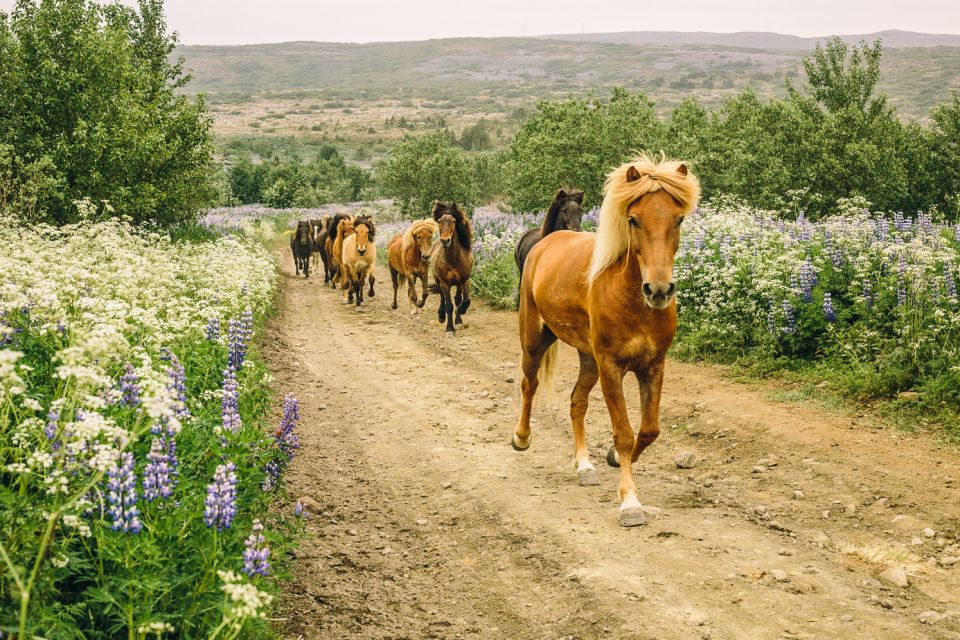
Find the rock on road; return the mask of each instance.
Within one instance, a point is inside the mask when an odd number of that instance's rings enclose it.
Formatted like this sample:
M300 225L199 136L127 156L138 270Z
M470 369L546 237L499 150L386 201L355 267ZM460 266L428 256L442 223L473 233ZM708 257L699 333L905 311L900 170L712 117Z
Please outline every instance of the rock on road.
M960 638L960 454L929 437L901 434L860 418L770 400L774 386L738 384L724 379L716 369L670 361L667 367L660 438L634 465L641 502L662 510L645 526L628 530L617 525L617 473L603 463L611 432L599 385L592 393L586 428L601 486L578 487L566 399L578 372L574 350L561 347L555 400L535 405L532 448L519 454L508 445L517 417L517 318L474 303L455 338L445 337L431 295L419 319L410 318L403 290L398 311L388 309L392 293L386 268L378 267L378 293L360 310L340 304L340 294L322 286L322 277L295 278L287 250L277 315L268 326L264 349L278 391L294 393L302 401L301 448L287 478L291 498L307 498L310 536L299 546L276 625L285 638L723 639L772 638ZM638 419L636 386L626 380L632 418ZM697 465L679 469L673 458L689 451Z

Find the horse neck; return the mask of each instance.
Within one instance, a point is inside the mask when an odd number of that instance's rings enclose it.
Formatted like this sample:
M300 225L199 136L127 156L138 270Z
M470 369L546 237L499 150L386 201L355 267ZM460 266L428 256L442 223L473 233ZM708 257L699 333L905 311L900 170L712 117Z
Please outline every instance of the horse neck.
M555 211L551 212L549 209L541 226L541 231L544 236L558 229L558 222L561 218L561 211L559 206Z

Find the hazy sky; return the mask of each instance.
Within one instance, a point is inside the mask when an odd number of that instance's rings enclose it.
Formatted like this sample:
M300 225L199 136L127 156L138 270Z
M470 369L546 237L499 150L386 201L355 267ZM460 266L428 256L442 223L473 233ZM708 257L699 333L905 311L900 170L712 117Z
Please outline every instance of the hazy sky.
M897 29L937 33L960 33L960 0L678 0L354 0L342 1L274 0L166 0L169 27L179 32L184 44L238 44L300 40L359 42L469 36L511 36L559 33L658 30L731 32L738 31L772 31L803 36L870 32ZM10 10L15 0L0 0L0 9Z

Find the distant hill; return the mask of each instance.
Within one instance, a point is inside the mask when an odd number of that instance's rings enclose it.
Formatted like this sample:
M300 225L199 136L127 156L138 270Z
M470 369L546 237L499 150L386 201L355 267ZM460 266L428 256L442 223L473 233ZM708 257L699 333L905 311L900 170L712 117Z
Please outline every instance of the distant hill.
M825 41L829 36L807 38L770 32L740 32L732 33L634 31L632 32L565 34L541 36L546 39L624 44L639 46L688 46L693 45L805 51L813 49L817 43ZM922 47L960 47L960 34L930 34L896 30L888 30L867 34L839 35L847 43L856 43L862 40L869 42L882 39L885 48L890 49Z
M520 103L530 104L537 99L595 91L604 94L615 84L646 92L663 111L694 95L711 107L745 87L751 86L763 97L784 94L784 78L802 75L800 60L817 39L762 33L725 34L632 32L617 34L571 34L545 38L462 38L367 44L300 42L238 46L180 46L174 54L183 56L194 77L189 90L208 93L214 102L227 103L280 95L310 94L334 100L395 98L446 102L440 107L508 112ZM933 105L950 99L950 89L960 87L960 37L893 31L844 37L851 40L882 38L886 43L880 87L903 114L924 117Z

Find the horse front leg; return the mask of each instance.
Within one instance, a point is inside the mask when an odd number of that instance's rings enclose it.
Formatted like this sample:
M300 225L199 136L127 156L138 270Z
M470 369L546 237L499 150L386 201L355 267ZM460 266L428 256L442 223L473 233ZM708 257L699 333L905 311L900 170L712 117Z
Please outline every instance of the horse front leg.
M426 273L419 275L419 277L421 284L422 296L417 306L422 309L425 305L426 300L428 296L428 291L427 278Z
M586 440L585 427L585 416L587 412L589 395L599 379L599 373L596 362L592 354L578 351L580 362L579 376L571 397L570 413L574 440L576 470L579 484L583 486L599 485L599 480L595 469L591 462Z
M399 285L399 273L391 266L389 269L391 276L392 283L393 289L393 301L391 305L391 309L397 309L397 296Z
M470 295L469 293L470 285L469 280L465 280L462 285L463 295L458 307L458 316L464 314L465 314L471 303ZM460 291L460 287L458 287L458 298Z
M375 297L374 284L376 280L372 270L372 265L367 277L369 285L368 297L372 298Z
M446 320L446 297L448 289L445 290L444 285L439 280L435 280L440 290L439 295L438 318L439 322L442 323Z
M365 280L366 276L363 272L359 272L357 276L355 287L356 287L355 293L356 297L356 306L359 307L362 305Z
M411 274L407 279L407 289L408 299L411 305L410 315L413 316L417 315L419 308L417 303L416 284L417 275Z
M636 488L632 474L632 456L636 441L630 424L623 392L623 378L626 371L609 358L598 362L602 389L612 423L614 446L608 457L608 462L615 466L619 464L620 474L619 496L621 500L619 519L620 524L625 527L642 525L646 523L646 517L636 494Z
M443 301L445 306L446 324L445 331L450 334L455 333L454 316L455 309L451 294L452 287L448 287L444 293L443 291Z
M641 424L631 458L634 463L646 448L656 440L660 432L659 408L664 372L664 361L645 371L635 371L640 386L641 404Z

